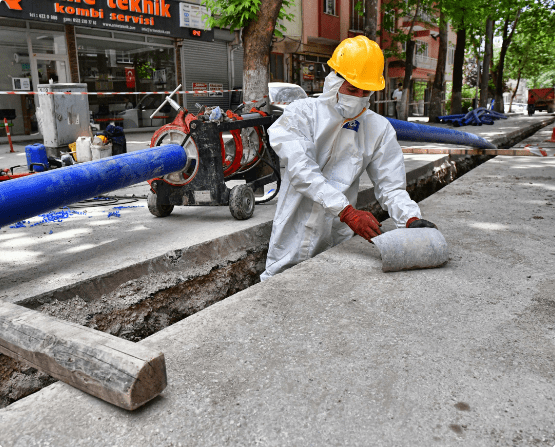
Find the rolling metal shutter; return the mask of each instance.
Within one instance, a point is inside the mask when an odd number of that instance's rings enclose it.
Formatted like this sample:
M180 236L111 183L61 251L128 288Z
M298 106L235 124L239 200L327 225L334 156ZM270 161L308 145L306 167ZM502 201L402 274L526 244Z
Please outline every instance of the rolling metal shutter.
M243 83L243 56L244 52L243 48L239 48L233 52L233 57L234 81L233 89L242 89ZM233 92L231 95L231 108L238 106L242 101L242 92Z
M204 83L208 84L212 83L223 84L223 90L229 90L228 61L227 43L219 41L208 42L189 40L184 40L182 47L182 65L183 69L185 90L193 90L193 83ZM225 110L229 109L229 93L225 92L223 96L215 97L206 96L196 97L191 94L186 94L186 106L193 112L197 111L195 103L212 107L219 106Z
M234 53L234 65L235 87L242 88L243 82L243 56L244 52L243 48L238 48Z

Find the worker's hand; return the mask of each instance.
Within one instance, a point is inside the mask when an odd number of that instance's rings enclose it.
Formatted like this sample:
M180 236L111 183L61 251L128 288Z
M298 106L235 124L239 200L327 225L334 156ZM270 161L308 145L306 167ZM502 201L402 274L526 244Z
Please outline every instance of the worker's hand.
M422 219L414 218L412 218L408 220L407 224L407 228L433 228L438 229L436 225L433 223L429 221Z
M340 213L340 221L345 223L357 234L369 241L374 237L378 236L381 232L379 228L381 225L373 215L369 212L357 210L350 205L349 205Z

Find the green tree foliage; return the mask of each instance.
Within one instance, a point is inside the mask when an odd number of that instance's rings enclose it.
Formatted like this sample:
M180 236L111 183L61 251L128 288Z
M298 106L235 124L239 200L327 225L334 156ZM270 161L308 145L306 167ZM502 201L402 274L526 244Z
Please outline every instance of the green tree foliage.
M223 28L229 28L231 33L237 29L245 28L253 21L258 19L258 15L261 4L261 0L202 0L202 4L206 6L211 13L211 15L205 17L209 26ZM295 0L283 0L274 32L277 37L283 37L283 32L287 31L283 21L290 21L294 18L293 14L287 12L287 8L293 6Z
M551 81L551 87L555 86L554 78L555 68L555 13L547 8L543 9L535 8L527 8L522 14L518 30L506 55L506 67L504 74L504 79L529 79L532 85L548 83Z

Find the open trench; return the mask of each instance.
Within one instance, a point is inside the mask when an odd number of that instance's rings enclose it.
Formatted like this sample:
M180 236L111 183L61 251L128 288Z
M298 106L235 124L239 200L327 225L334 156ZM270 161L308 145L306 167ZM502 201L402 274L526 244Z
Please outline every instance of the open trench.
M271 221L243 232L197 245L185 251L173 251L141 267L90 280L18 303L23 306L41 311L52 316L96 329L135 342L139 341L201 310L259 282L259 276L264 270L271 228ZM448 156L439 164L433 164L407 183L407 190L413 199L419 202L492 157L488 156ZM0 409L55 382L53 378L25 364L0 354ZM389 218L374 198L373 188L359 193L359 208L370 211L381 221ZM505 148L511 147L537 130L499 145Z

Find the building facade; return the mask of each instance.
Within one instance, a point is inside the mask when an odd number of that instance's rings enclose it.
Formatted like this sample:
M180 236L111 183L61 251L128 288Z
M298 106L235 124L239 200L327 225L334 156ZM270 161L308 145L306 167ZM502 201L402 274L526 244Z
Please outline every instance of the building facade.
M242 50L238 44L238 34L223 30L206 28L202 15L207 13L198 0L184 2L172 0L141 0L134 2L119 0L84 0L80 2L61 0L55 2L31 0L0 1L0 34L3 44L0 50L0 61L4 75L0 77L0 91L23 93L15 95L0 95L0 113L12 118L12 135L30 135L39 132L35 111L37 96L25 92L36 92L38 84L57 83L83 83L87 85L91 122L102 127L111 121L126 128L139 127L158 127L171 119L172 110L164 110L153 120L150 115L164 99L164 95L153 93L173 90L181 83L183 90L196 91L210 90L210 93L195 93L184 95L179 99L188 108L196 111L195 104L229 106L231 101L230 87L242 87ZM114 92L123 92L118 95L106 95Z
M310 94L321 93L325 76L330 72L326 63L333 53L336 46L345 38L363 34L364 18L358 11L357 0L304 0L296 3L290 11L296 19L292 23L286 22L287 34L284 39L275 39L272 48L271 76L273 81L283 81L299 84ZM438 28L426 14L421 14L414 27L416 44L412 82L413 99L411 97L411 115L421 115L427 113L426 104L435 74L439 49ZM404 61L391 57L386 61L384 73L386 80L386 89L375 96L377 100L388 100L399 82L404 81ZM393 45L390 37L392 32L407 32L410 25L410 18L402 16L395 11L388 11L387 14L394 14L395 27L390 30L382 30L384 14L381 0L378 4L378 27L382 32L378 39L381 48L385 49ZM452 71L456 41L456 33L449 27L449 45L446 69L446 82L452 81ZM393 116L394 112L393 104L379 106L378 111L385 115Z

